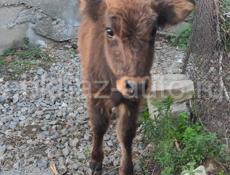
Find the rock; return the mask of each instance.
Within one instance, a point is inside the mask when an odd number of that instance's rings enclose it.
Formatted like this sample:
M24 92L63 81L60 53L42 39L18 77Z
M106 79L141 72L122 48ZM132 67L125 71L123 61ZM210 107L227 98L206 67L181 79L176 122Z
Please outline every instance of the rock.
M70 146L72 147L76 147L76 146L79 141L79 139L77 138L73 139L72 138L69 142Z
M55 21L55 23L54 24L53 19L49 18L46 18L40 21L35 25L34 30L36 33L37 34L55 41L64 42L62 41L67 41L73 38L73 34L75 34L70 30L74 30L74 28L69 28L65 27L68 25L64 20L60 20L60 19Z
M78 152L77 154L78 160L84 160L85 158L85 156L83 152Z
M174 105L173 103L172 110L172 115L176 117L176 115L177 117L180 113L185 112L189 114L189 110L186 104L187 103L175 103Z
M19 119L21 121L23 121L27 118L24 116L20 116Z
M207 175L206 171L204 166L199 166L197 169L193 170L192 174L196 175ZM189 175L192 173L187 172L189 171L185 171L181 173L183 174L181 175Z
M69 155L69 147L67 145L62 151L62 152L65 157Z
M16 128L17 124L17 122L12 121L11 123L10 121L9 128L13 130Z
M165 75L154 75L153 80L152 93L148 96L147 101L148 107L150 114L153 118L157 113L157 109L152 102L156 101L160 101L164 99L168 96L170 96L174 99L174 103L172 107L172 112L173 116L177 116L178 114L182 112L186 112L188 113L189 111L186 105L185 101L191 100L193 96L195 91L194 90L194 86L192 81L187 79L186 75L180 74L169 74Z
M14 169L19 169L21 165L20 166L20 162L16 162L13 166Z
M13 103L17 103L19 100L19 95L17 94L16 93L13 97Z
M41 68L40 68L37 70L37 74L40 75L44 74L45 72L45 70Z
M5 103L6 100L5 96L1 95L0 98L0 103L3 103L1 104Z
M64 158L63 157L59 157L58 159L59 165L58 167L61 172L61 174L65 174L67 170L67 168L64 162Z
M193 96L195 91L194 90L194 85L192 81L187 79L186 80L186 76L181 74L173 74L169 75L153 75L152 86L152 90L149 98L153 100L160 100L164 99L168 96L171 96L174 100L176 102L183 102L183 101L191 99Z
M46 169L48 164L47 161L48 160L38 160L36 163L37 167L41 169Z
M35 43L41 48L47 48L48 47L45 41L41 40L39 40Z
M8 171L2 171L1 170L0 175L51 175L51 174L48 169L47 169L40 170L39 168L33 166L29 166L24 169L16 170L17 169L12 169Z
M0 159L1 159L6 151L6 145L0 145Z
M23 40L24 37L26 37L26 31L28 28L28 24L17 25L19 26L12 28L10 30L5 26L1 23L7 19L7 20L11 20L7 17L5 17L3 21L1 20L4 18L0 18L0 39L1 37L0 46L0 53L4 51L6 49L12 46L13 41L18 41ZM20 8L18 8L11 11L9 10L4 12L1 8L1 14L4 14L8 16L8 15L16 12L15 17L16 19L17 12L19 12L22 7Z

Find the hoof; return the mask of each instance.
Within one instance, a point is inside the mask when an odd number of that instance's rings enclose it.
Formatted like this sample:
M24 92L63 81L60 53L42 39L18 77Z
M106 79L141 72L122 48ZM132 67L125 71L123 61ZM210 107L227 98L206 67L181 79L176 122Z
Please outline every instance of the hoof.
M92 161L90 163L90 168L92 173L90 174L93 175L102 175L102 162L98 162Z

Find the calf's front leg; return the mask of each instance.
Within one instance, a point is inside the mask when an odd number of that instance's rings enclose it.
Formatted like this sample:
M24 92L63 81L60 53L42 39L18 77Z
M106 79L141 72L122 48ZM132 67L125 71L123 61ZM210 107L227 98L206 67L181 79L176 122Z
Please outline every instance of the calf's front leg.
M118 107L118 111L119 117L118 115L117 130L117 134L121 149L121 157L120 164L119 175L133 175L133 171L132 152L132 143L134 138L136 134L138 106L138 104L132 104L130 105L122 104Z
M91 155L90 167L92 172L92 175L101 175L102 173L102 165L104 156L103 147L103 137L106 132L107 129L109 124L109 117L103 104L100 104L100 102L96 101L93 99L91 99L89 106L89 112L91 128L93 133L93 147Z

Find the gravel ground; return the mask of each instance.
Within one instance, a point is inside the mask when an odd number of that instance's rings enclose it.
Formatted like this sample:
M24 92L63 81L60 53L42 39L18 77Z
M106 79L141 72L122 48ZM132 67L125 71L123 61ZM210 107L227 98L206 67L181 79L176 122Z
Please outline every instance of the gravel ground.
M53 54L57 60L47 71L41 68L29 72L23 75L20 81L4 81L4 77L0 77L0 175L50 175L49 168L50 165L55 165L60 175L85 175L89 174L88 162L90 153L91 133L88 124L88 120L86 112L85 99L82 93L81 85L80 64L78 55L74 54L71 48L67 46L53 49ZM156 61L154 65L153 73L179 73L184 53L168 46L157 43L156 52ZM105 137L105 174L110 175L117 174L120 153L114 129L115 125L115 121L114 120ZM134 150L135 168L138 175L144 175L138 162L145 149L142 139L141 129L140 127L134 144Z

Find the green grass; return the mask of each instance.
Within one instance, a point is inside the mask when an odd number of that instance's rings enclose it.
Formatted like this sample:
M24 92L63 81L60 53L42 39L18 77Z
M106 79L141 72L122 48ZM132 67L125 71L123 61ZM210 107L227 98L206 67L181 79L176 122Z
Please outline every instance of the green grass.
M182 113L176 118L172 116L171 108L173 101L170 97L159 103L155 103L158 110L158 114L155 119L151 119L149 115L147 110L144 112L142 120L144 130L145 142L149 144L150 143L154 145L154 150L143 160L151 160L156 163L160 166L162 175L170 175L179 174L185 170L189 172L193 172L195 168L202 164L205 160L210 159L225 161L230 160L226 153L225 145L222 144L215 133L204 131L202 124L198 122L194 123L191 123L187 114L186 113Z
M0 69L3 65L4 66L5 63L3 59L0 58Z
M184 30L177 34L177 36L172 37L171 36L170 41L173 45L178 47L182 49L186 49L188 46L189 40L191 36L192 32L192 26L191 24L187 26Z
M46 67L53 62L53 57L52 59L49 55L36 45L32 44L27 40L29 39L24 39L24 40L21 44L21 45L16 48L11 48L4 51L2 55L0 55L0 73L7 79L17 79L23 73L31 69L39 67Z

